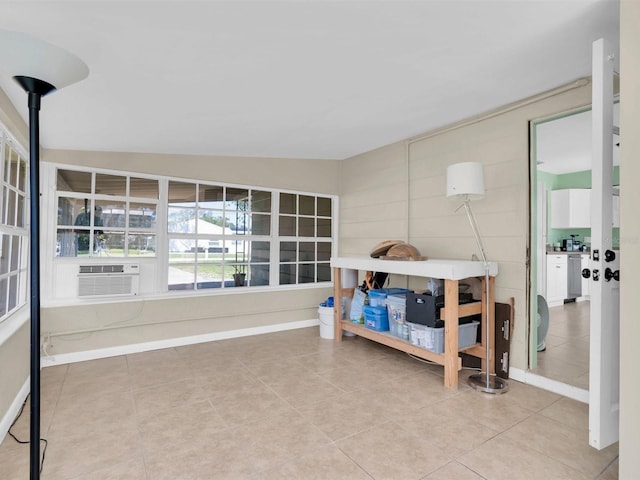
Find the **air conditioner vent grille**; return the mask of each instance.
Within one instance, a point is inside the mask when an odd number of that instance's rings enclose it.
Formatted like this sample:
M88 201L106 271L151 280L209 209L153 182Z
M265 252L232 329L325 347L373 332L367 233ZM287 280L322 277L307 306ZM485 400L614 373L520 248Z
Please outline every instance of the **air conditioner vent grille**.
M112 273L124 273L124 265L120 264L103 264L101 265L81 265L79 268L79 274L89 274Z

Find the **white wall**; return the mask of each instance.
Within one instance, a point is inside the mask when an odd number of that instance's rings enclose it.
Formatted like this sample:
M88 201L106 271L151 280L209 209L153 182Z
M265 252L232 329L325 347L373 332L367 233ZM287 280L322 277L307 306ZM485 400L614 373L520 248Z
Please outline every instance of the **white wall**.
M640 332L640 315L637 301L639 282L635 274L640 268L640 223L637 210L640 203L640 190L638 186L640 179L640 138L637 133L640 122L640 41L640 2L622 0L621 5L621 117L620 125L621 131L620 161L621 211L621 294L620 356L621 360L620 371L620 443L619 476L620 480L637 480L640 470L640 387L637 361Z

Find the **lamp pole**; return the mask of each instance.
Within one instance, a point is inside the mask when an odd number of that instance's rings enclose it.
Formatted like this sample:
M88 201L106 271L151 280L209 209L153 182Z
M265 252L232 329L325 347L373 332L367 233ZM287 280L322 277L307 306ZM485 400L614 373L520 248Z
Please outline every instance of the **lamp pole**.
M41 97L55 90L53 85L35 78L23 76L13 77L28 94L29 122L29 159L30 217L30 246L29 250L30 266L30 389L31 396L30 407L30 480L39 480L40 468L40 332L40 278L39 233L40 218L39 193L39 114L41 103Z

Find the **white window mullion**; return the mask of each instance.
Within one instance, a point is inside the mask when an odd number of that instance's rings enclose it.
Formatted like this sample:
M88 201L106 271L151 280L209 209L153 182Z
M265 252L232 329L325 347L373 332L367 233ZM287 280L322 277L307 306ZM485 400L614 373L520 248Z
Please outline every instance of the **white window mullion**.
M279 221L280 201L280 192L275 190L272 194L271 211L271 233L272 231L270 246L270 275L269 286L275 286L279 285L280 252Z

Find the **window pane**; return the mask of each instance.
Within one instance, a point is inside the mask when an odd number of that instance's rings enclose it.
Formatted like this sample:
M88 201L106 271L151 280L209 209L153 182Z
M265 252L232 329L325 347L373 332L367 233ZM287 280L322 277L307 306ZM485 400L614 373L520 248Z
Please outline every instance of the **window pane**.
M299 242L299 261L315 261L315 242Z
M332 230L331 219L324 219L318 218L317 221L318 230L317 231L317 237L332 237Z
M94 211L94 225L97 227L124 228L126 225L126 203L123 201L97 201Z
M4 234L1 238L1 246L0 269L0 274L4 274L9 273L11 240L11 236Z
M296 262L296 242L280 242L280 262Z
M280 285L296 284L296 264L280 264L280 277L279 281Z
M199 188L199 206L204 208L208 208L222 210L224 207L224 187L220 186L200 185Z
M169 195L169 205L194 207L196 198L196 185L194 184L180 182L170 181L168 193Z
M331 204L331 199L329 198L317 197L317 215L319 216L332 217Z
M317 261L329 261L331 256L331 243L327 242L317 242Z
M20 242L21 238L18 236L11 236L11 254L10 271L16 271L19 269L20 253Z
M5 220L6 225L15 226L16 220L16 210L17 194L14 190L9 190L7 195L6 216L6 222Z
M252 191L252 199L251 210L254 212L258 212L271 213L271 192L257 191Z
M220 288L222 280L222 272L223 268L221 262L212 260L208 261L202 260L203 261L198 261L196 269L197 273L197 289L210 288Z
M298 283L310 283L315 282L315 264L300 264L298 272Z
M126 177L124 176L103 174L101 173L96 173L95 184L95 194L125 196L126 194Z
M68 257L72 257L76 256L76 235L72 229L57 229L56 248L56 256Z
M269 285L269 273L270 269L268 264L251 264L249 268L249 276L248 280L249 286L262 286Z
M128 234L128 256L155 256L156 248L156 236L147 234Z
M298 236L303 237L315 237L315 218L300 217L298 220L299 222L299 227Z
M18 275L12 275L9 279L8 305L8 311L12 310L16 307L18 299Z
M315 215L315 197L303 195L299 195L299 215Z
M206 210L200 209L198 212L199 221L197 226L198 234L215 235L223 235L231 232L227 229L223 228L225 221L222 212L217 210Z
M250 233L250 225L249 221L250 217L248 213L238 211L226 213L226 219L227 225L231 231L230 233L235 233L239 235L244 235Z
M226 209L229 210L248 211L248 205L249 193L247 189L227 188L226 191Z
M251 242L250 261L255 263L258 262L263 262L268 263L270 260L270 242L255 241Z
M27 175L27 165L25 160L21 158L20 160L19 169L18 188L20 191L24 192L26 191Z
M57 169L57 191L65 191L81 193L91 193L91 172L81 172L69 170Z
M11 186L13 186L17 188L18 184L20 158L18 154L15 150L12 150L11 157L11 165L10 182Z
M76 207L74 203L78 200L75 200L63 197L58 197L57 221L57 225L62 226L69 225L69 226L74 224L74 212Z
M185 245L188 245L189 240L170 240L169 262L168 275L168 284L170 290L181 289L193 289L195 278L195 252L190 252L185 249Z
M280 236L296 236L296 217L284 216L281 215L279 218L279 232Z
M317 282L330 282L331 280L331 271L330 264L328 263L321 263L317 264Z
M267 214L251 214L251 234L256 235L270 235L270 228L271 216Z
M130 185L129 196L134 197L154 199L159 199L159 192L158 181L153 179L149 179L133 177L129 178Z
M4 278L0 280L0 318L7 313L7 306L8 284L8 278Z
M125 240L126 237L124 232L105 231L103 234L94 234L94 255L107 256L124 256Z
M169 207L168 212L168 231L171 233L195 233L196 222L195 221L195 210L192 208L187 208Z
M4 178L5 182L9 183L10 174L11 170L11 155L12 149L7 145L4 151L5 152L4 159Z
M293 214L297 214L297 206L296 202L297 200L297 196L293 194L281 193L280 196L280 213Z
M155 229L157 216L156 208L156 204L150 204L134 202L129 203L129 228L146 228Z
M17 208L16 227L25 227L25 216L26 212L25 209L26 199L25 195L19 194L17 196Z

